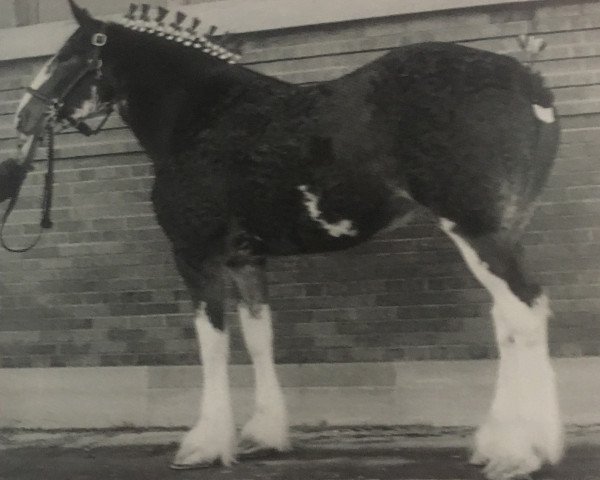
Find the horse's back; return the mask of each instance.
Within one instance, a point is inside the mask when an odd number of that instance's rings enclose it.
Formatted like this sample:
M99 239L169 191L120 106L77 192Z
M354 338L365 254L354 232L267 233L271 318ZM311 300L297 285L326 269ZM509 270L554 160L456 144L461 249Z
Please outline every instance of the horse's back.
M353 85L363 85L355 92L365 98L371 112L371 122L381 135L381 129L394 141L392 149L397 163L395 172L397 180L417 202L431 209L437 214L457 221L475 233L483 233L500 228L521 228L530 212L530 205L540 192L550 170L558 142L558 124L553 116L552 93L542 85L541 78L513 58L454 44L428 43L398 48L372 63L341 79L342 88L349 89Z
M172 226L177 204L165 207L164 226L173 231L180 229L190 237L226 231L231 216L248 232L261 238L273 254L343 249L362 242L411 209L409 198L476 234L523 225L524 214L544 183L554 155L557 137L557 122L545 123L535 116L535 105L549 110L552 98L537 76L511 58L453 44L430 43L399 48L337 80L304 88L278 89L273 95L254 92L239 100L219 123L202 134L202 139L186 157L185 178L201 177L207 184L186 197L195 199L189 214L203 218L194 223L188 219ZM182 191L184 182L175 182Z

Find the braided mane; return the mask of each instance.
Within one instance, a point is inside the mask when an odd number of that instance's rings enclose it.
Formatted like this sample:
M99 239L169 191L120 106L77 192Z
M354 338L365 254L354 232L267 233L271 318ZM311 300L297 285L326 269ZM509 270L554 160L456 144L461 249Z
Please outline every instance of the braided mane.
M237 63L241 57L241 44L240 40L230 41L229 34L215 35L217 27L211 26L207 32L203 33L197 32L201 22L197 17L192 18L186 27L185 22L187 15L179 11L172 12L161 6L154 8L147 4L131 4L128 12L117 22L131 30L141 32L163 38L189 48L199 49L204 53L231 64Z

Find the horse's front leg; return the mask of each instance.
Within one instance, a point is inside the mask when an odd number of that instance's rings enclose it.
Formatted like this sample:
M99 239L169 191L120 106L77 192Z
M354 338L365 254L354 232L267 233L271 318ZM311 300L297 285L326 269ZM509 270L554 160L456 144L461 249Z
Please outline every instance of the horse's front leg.
M262 258L254 257L238 257L230 267L238 295L238 310L245 343L254 366L255 382L255 403L253 415L242 429L238 452L241 455L254 455L271 451L284 451L290 448L287 413L282 391L276 375L273 351L273 334L271 310L267 302L267 286Z
M176 469L196 468L200 466L218 464L229 465L234 461L235 429L232 411L228 374L229 334L225 324L223 306L225 291L222 265L217 261L208 261L199 266L190 264L181 256L177 256L177 265L190 291L196 311L195 324L203 370L203 389L198 420L196 424L185 436L176 455L172 467Z

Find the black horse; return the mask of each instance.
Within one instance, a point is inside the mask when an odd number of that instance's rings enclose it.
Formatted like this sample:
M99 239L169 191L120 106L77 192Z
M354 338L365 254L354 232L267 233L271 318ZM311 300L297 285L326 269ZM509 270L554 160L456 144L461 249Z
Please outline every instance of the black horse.
M236 54L211 34L199 35L197 19L187 23L183 14L132 6L123 23L100 22L69 0L79 28L42 70L19 105L16 126L25 140L33 138L54 117L80 120L114 103L153 162L155 177L152 200L158 221L172 243L176 264L191 293L204 373L204 391L197 424L183 439L173 467L186 468L217 462L230 465L236 455L258 450L289 449L286 410L273 363L271 318L265 276L265 256L346 249L397 223L416 208L427 209L459 249L470 269L494 298L492 313L500 354L497 389L489 417L478 431L473 461L483 465L490 479L511 478L537 470L542 464L558 462L562 452L562 433L554 378L547 347L548 301L537 284L528 279L521 266L519 238L533 211L533 204L548 176L558 144L559 130L550 93L535 74L512 58L449 43L427 43L401 47L335 81L302 87L278 81L235 64ZM236 445L227 375L228 331L222 314L227 276L234 282L243 333L256 371L256 411L241 433L241 441Z

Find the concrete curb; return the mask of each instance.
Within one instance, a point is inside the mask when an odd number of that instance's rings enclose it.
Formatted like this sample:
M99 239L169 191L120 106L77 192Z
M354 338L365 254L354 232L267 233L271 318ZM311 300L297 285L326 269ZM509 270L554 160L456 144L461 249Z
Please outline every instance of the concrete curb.
M481 422L492 398L495 379L495 361L424 361L416 362L280 365L278 371L287 401L292 425L398 425L473 426ZM178 367L115 367L0 370L0 428L103 428L126 427L179 427L189 425L195 421L202 382L201 368L197 366ZM587 425L600 424L600 358L555 359L564 420L568 424ZM250 415L254 404L251 365L231 366L231 380L237 424L242 424Z

